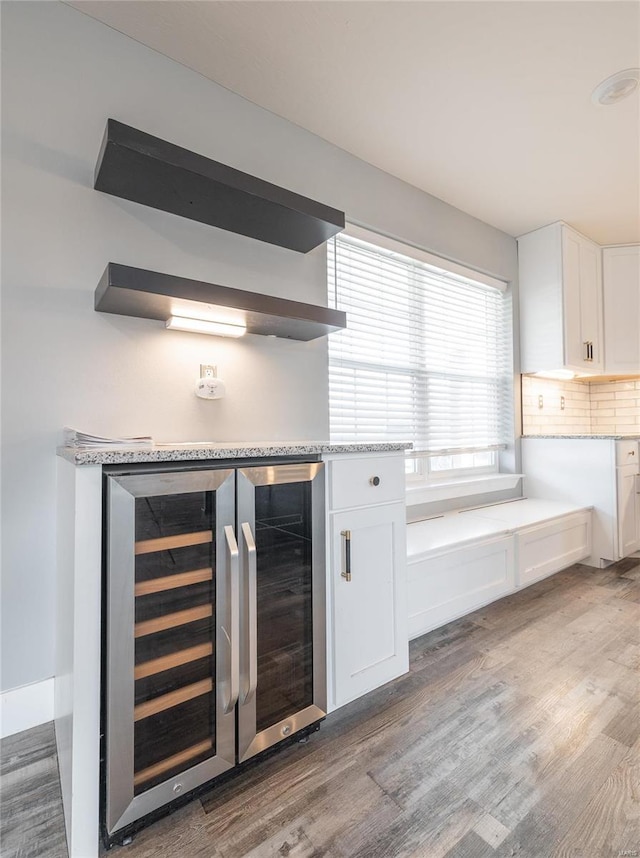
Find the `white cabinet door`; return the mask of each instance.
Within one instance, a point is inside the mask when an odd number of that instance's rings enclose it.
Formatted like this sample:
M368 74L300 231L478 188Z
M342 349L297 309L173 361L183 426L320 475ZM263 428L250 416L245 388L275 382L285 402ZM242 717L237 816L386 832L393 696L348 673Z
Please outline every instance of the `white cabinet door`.
M584 368L591 372L602 372L604 367L603 328L603 296L601 250L599 246L580 235L581 242L580 263L580 309L581 331L580 342L582 350ZM589 355L584 357L587 344L589 348Z
M605 374L640 374L640 245L617 246L603 248L604 329L604 338Z
M627 556L640 549L640 535L639 530L640 512L639 508L640 496L637 492L639 478L637 465L624 465L617 468L617 493L618 549L619 559Z
M521 371L525 373L564 369L568 369L581 373L597 374L603 372L602 274L601 247L563 223L555 223L520 237L518 241L521 345Z
M597 245L564 225L562 226L564 315L565 327L565 362L566 366L589 372L599 372L603 371L602 340L602 295L601 250Z
M579 237L562 229L562 272L563 294L564 346L564 364L573 367L579 367L587 355L586 349L582 344L581 291L580 263L581 249Z
M379 506L332 514L330 527L333 643L332 654L333 704L340 706L408 671L408 644L406 586L406 517L404 501ZM350 581L345 576L350 570Z

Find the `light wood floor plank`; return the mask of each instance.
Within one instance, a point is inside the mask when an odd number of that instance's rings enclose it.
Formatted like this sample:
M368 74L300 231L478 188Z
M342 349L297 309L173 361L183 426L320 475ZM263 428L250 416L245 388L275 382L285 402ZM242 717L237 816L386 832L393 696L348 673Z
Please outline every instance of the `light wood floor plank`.
M2 858L66 858L67 850L57 765L53 724L49 723L2 740L0 791L0 837Z
M619 764L628 750L608 737L600 735L595 738L579 756L548 789L541 791L527 814L495 851L496 858L506 858L517 854L521 858L538 858L543 855L552 858L559 842L566 836L575 819L579 817ZM586 854L590 856L617 854L607 847L609 851L599 852L589 850Z
M563 839L554 851L551 858L574 858L575 854L612 855L632 855L639 850L638 845L640 838L640 743L627 754L571 825Z

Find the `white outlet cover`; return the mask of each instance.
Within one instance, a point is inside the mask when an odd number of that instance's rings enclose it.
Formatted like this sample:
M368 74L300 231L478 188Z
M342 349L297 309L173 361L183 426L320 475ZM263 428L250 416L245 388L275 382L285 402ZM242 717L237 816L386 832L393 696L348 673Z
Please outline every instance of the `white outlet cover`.
M205 377L203 378L198 378L196 382L195 391L196 395L200 398L211 400L219 399L224 397L226 392L224 383L220 379L212 377Z

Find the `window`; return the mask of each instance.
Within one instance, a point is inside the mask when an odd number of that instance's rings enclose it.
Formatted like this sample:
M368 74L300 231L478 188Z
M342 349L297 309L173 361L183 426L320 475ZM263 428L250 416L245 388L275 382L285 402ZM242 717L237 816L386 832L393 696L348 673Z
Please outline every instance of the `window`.
M511 305L504 284L460 268L404 246L382 239L383 246L363 240L360 236L341 234L328 244L329 301L347 313L347 329L331 335L329 345L330 424L332 441L411 441L419 455L408 456L407 471L422 478L497 469L497 451L511 439L512 388Z

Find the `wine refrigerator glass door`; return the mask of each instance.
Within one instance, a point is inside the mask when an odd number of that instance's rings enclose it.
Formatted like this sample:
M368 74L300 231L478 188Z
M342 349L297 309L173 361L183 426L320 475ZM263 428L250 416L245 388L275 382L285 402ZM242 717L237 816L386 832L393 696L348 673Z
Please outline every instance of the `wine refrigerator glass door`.
M107 479L107 583L105 823L107 837L235 765L235 710L239 680L239 634L238 551L234 534L235 470L234 469L112 475Z
M240 556L240 691L238 709L238 759L242 762L320 719L326 715L324 472L322 463L304 463L239 469L238 474L237 531Z

